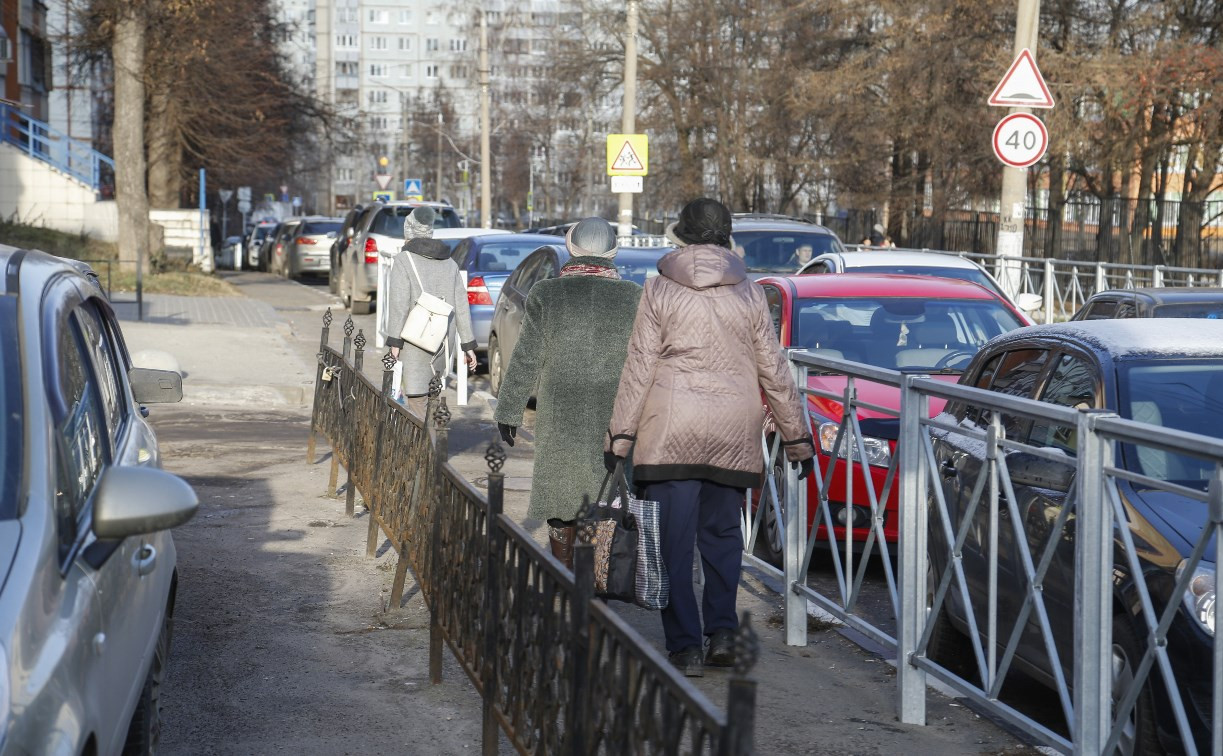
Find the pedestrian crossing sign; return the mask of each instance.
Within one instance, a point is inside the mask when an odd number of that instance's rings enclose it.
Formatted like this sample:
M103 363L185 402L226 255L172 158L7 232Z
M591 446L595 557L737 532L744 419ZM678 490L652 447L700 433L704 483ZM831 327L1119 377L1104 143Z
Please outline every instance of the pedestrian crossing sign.
M408 178L404 180L404 194L406 199L413 200L419 200L423 198L423 183L422 179L416 178Z
M607 156L607 175L612 176L644 176L648 174L648 137L644 134L609 134L607 138L606 152Z

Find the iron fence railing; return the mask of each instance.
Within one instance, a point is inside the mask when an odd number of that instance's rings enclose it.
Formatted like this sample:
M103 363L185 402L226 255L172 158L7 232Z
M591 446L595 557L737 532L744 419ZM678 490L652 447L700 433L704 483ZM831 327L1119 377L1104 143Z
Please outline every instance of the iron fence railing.
M772 539L783 567L787 644L806 645L807 602L813 602L897 655L901 720L924 725L927 677L933 677L1036 740L1061 751L1079 754L1134 753L1138 705L1143 696L1153 696L1158 725L1187 753L1223 753L1223 644L1215 643L1215 550L1223 533L1223 441L1124 419L1105 412L1079 410L795 351L790 362L803 394L840 404L840 417L813 418L813 435L822 449L815 475L803 486L790 466L777 463L777 445L765 448L774 470L763 493L749 494L744 516L745 551L750 555L763 537ZM1183 555L1145 525L1135 502L1140 495L1183 497L1184 515L1203 529L1181 528L1189 546ZM1018 668L1043 680L1054 692L1053 712L1038 713L1003 693ZM1198 459L1211 475L1199 488L1154 472L1174 457ZM885 575L886 600L862 601L865 563L877 554ZM900 410L858 398L865 382L897 390ZM829 554L835 575L830 588L811 562L816 549ZM1026 423L1047 430L1048 444L1012 430ZM1153 460L1148 467L1120 464L1120 448L1131 458ZM947 645L953 637L967 645L964 652L948 654ZM888 552L897 554L894 576Z
M76 139L46 123L33 118L8 105L0 103L0 141L6 142L20 149L31 157L43 161L90 186L103 199L113 199L114 177L114 160L96 150L89 143Z
M409 568L415 577L430 613L429 669L434 684L442 680L442 648L447 645L483 699L483 754L495 754L502 733L520 754L648 753L723 756L752 753L756 683L748 676L758 654L756 636L745 613L737 637L737 666L730 680L725 711L716 707L611 608L593 596L593 546L581 544L575 549L575 571L568 571L503 511L505 453L497 440L487 447L488 496L481 493L448 463L449 411L438 381L433 382L424 419L390 399L394 361L384 356L381 388L362 374L366 338L347 319L340 352L328 346L332 317L329 309L323 318L307 459L314 463L319 435L331 443L330 495L337 495L340 466L346 470L346 511L355 515L358 491L369 514L367 556L374 556L382 536L399 555L391 591L390 606L400 606Z

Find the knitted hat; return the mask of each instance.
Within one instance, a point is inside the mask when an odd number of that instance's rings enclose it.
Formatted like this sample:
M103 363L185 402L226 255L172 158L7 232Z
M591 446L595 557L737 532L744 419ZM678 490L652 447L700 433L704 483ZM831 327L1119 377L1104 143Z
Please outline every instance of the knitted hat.
M706 198L702 198L689 202L680 212L679 219L666 228L665 236L679 247L694 244L711 244L729 248L731 234L732 220L730 211L718 201Z
M614 259L618 250L616 233L607 221L601 218L591 217L574 224L566 234L565 245L572 257L599 257L609 259Z
M407 241L416 238L432 238L435 215L433 210L426 206L421 206L416 208L404 218L404 240Z

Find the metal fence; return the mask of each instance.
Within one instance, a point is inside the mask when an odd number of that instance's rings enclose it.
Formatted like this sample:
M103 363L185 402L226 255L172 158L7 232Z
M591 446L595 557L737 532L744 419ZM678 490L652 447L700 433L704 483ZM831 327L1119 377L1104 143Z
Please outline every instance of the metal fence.
M802 486L789 465L777 465L763 494L750 495L745 511L745 551L751 555L760 538L771 538L783 557L787 644L806 645L807 603L813 602L897 655L897 692L902 722L924 724L927 677L933 677L1045 745L1080 754L1126 753L1136 730L1139 700L1151 695L1158 723L1188 753L1223 753L1223 644L1214 642L1214 563L1223 524L1223 442L1094 411L1079 410L795 351L791 357L795 378L805 394L838 402L842 414L825 420L837 429L812 428L825 447L810 483ZM1192 552L1182 556L1142 524L1131 498L1134 488L1183 498L1200 535L1184 530ZM1117 463L1118 446L1136 455L1177 455L1202 460L1210 481L1201 490ZM1057 697L1052 713L1034 714L1002 692L1020 669L1045 681ZM880 556L887 586L885 602L863 605L863 577L873 556ZM900 412L857 398L863 381L893 387L900 393ZM1060 444L1029 443L1034 435L1007 433L1017 422L1038 425ZM831 584L811 563L816 550L828 553L835 574ZM819 376L832 376L845 387L840 391L822 390ZM1189 596L1199 608L1196 620L1183 607ZM960 654L947 653L951 639L967 647ZM863 408L888 417L859 420ZM812 527L807 528L809 495L815 509ZM956 412L931 413L943 401ZM962 635L947 624L954 612ZM898 556L894 574L889 556L893 547Z
M30 157L43 161L88 185L103 199L112 199L114 194L114 161L109 157L95 150L90 143L76 139L46 123L33 118L8 105L0 103L0 141L6 142L20 149Z
M390 398L393 359L384 357L382 385L378 388L361 373L366 339L347 319L340 352L328 346L332 314L324 314L307 459L315 462L317 434L329 439L332 451L328 494L337 494L341 465L346 471L346 511L355 515L358 491L369 516L367 556L373 557L383 536L399 555L390 600L392 608L401 605L407 572L411 569L430 612L429 666L432 683L442 682L442 648L446 645L483 698L483 754L496 754L502 733L520 754L654 753L723 756L752 753L756 684L748 675L758 655L757 640L746 613L736 638L737 665L730 679L725 711L717 708L644 639L593 593L593 546L581 544L575 550L575 572L568 571L503 511L505 453L495 440L484 454L489 466L487 498L447 462L450 413L438 382L433 383L424 420Z

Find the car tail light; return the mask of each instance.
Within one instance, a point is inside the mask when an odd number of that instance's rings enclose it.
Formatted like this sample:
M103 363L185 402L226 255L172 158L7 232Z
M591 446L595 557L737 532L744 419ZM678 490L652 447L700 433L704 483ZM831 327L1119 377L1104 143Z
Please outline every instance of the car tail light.
M467 290L468 302L469 305L492 305L493 303L488 289L484 280L481 276L472 277L468 282Z
M317 240L305 236L301 236L295 240L297 244L302 244L313 245L317 244Z
M365 262L368 264L378 263L378 250L377 243L373 238L367 237L364 248Z

